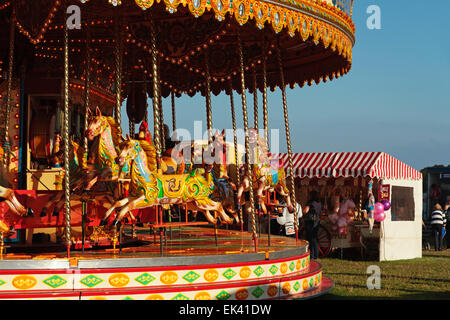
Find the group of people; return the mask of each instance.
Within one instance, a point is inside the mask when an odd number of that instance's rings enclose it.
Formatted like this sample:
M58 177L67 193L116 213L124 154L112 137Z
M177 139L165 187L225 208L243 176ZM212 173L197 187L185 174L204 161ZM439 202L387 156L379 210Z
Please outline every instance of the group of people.
M444 234L445 232L445 237L447 244L447 248L450 248L450 236L449 232L450 224L450 196L448 196L444 208L438 203L434 204L433 210L431 214L431 221L430 223L434 238L435 246L435 251L443 251L443 244Z

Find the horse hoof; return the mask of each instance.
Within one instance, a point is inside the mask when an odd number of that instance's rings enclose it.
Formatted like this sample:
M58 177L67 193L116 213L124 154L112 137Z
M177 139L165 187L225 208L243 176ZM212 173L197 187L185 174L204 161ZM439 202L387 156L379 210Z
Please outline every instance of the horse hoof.
M48 213L44 210L42 210L40 214L40 217L45 217L47 214Z

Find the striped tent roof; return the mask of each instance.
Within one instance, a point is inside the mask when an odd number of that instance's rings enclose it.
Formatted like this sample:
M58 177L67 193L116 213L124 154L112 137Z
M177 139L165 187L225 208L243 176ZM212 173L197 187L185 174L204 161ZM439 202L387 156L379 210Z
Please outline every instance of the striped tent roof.
M422 179L422 174L418 171L393 157L383 152L342 152L338 153L296 153L292 155L295 175L301 178L306 177L352 177L365 176L388 179L401 179L418 180ZM288 169L288 153L281 153L279 154L271 154L272 157L279 157L281 167Z

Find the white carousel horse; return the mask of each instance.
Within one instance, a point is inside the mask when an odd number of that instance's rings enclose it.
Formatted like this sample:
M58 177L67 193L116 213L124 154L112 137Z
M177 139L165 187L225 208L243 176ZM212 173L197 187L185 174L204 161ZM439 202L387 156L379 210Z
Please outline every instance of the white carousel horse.
M242 203L241 199L244 192L250 191L250 179L252 178L254 191L256 188L256 209L262 209L263 212L267 212L263 199L264 197L263 192L268 191L272 192L277 191L280 195L284 197L290 212L293 212L289 191L286 185L286 175L284 169L279 167L277 159L269 159L268 154L268 149L264 139L259 137L256 130L252 128L249 131L249 141L253 148L249 149L254 151L250 156L252 174L245 170L239 187L237 193L238 208L240 208ZM250 208L247 204L245 212L250 213Z

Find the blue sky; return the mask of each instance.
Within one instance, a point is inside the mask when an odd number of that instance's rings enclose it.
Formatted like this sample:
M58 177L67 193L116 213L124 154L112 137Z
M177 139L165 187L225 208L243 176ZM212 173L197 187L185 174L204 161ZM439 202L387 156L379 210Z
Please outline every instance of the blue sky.
M293 152L383 151L419 170L435 164L450 165L450 43L449 39L450 23L450 0L423 1L393 0L355 0L353 17L356 27L356 43L353 49L353 62L351 71L343 77L326 83L287 90ZM176 99L177 126L192 130L194 120L206 121L205 98L197 94L193 99L188 96ZM269 114L269 128L280 128L281 152L286 152L281 94L279 89L268 94ZM228 95L212 96L213 128L232 128ZM369 30L365 24L369 16L365 11L369 5L378 5L381 10L381 30ZM240 97L235 92L234 96L238 127L243 127ZM172 126L170 99L164 99L165 122ZM248 96L249 109L253 111L253 96ZM262 118L262 95L258 99L260 106L260 122ZM123 108L123 123L129 123ZM249 123L253 124L253 112L249 113ZM128 132L128 125L124 125L124 132Z

